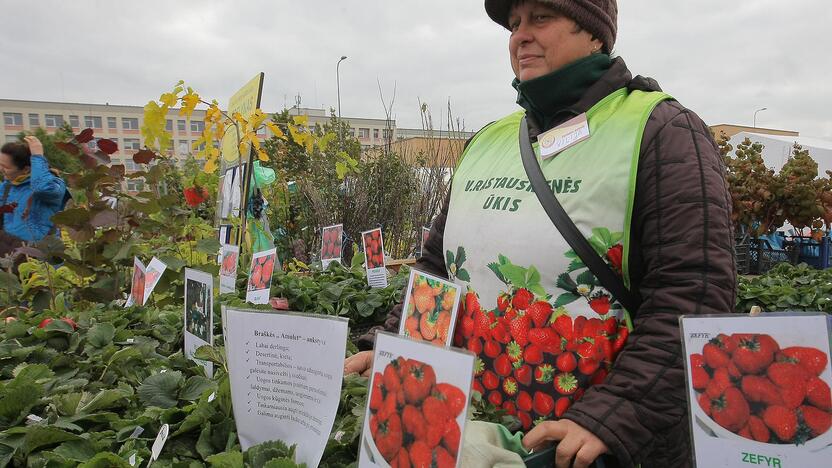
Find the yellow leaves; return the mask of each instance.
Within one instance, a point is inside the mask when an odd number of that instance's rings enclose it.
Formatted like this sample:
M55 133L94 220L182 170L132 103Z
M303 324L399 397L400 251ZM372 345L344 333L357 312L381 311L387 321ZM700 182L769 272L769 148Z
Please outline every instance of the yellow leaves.
M293 117L293 121L295 125L300 126L308 126L308 115L299 115Z
M249 128L255 131L260 127L260 125L269 117L258 108L254 112L249 118L248 122L249 124Z
M178 98L177 94L173 93L163 93L159 99L166 107L170 108L175 106L179 98Z
M206 162L205 167L204 165L203 171L206 173L210 173L214 172L218 169L217 160L216 158L209 158Z
M258 159L263 162L265 162L269 160L269 158L266 152L260 149L257 150Z
M165 129L167 111L168 107L164 105L160 106L156 101L150 100L144 108L144 116L141 131L146 146L156 149L167 148L171 142L171 136Z
M272 121L266 121L265 125L275 136L276 137L281 139L285 139L285 135L278 125L276 124Z
M198 94L193 91L192 89L188 88L188 92L181 97L182 106L179 113L180 116L184 116L191 117L196 107L200 102L200 98Z

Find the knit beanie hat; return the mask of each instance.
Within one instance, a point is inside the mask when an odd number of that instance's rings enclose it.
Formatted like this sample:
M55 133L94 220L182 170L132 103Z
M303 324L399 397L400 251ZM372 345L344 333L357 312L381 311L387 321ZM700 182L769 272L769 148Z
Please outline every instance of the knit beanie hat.
M603 43L605 52L609 53L614 45L617 33L617 0L530 0L544 4L562 12ZM485 9L493 21L509 29L508 18L511 7L518 0L485 0Z

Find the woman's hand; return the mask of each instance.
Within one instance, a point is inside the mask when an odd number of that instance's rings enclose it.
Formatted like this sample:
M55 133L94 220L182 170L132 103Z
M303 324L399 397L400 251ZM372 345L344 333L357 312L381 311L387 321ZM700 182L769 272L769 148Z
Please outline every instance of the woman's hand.
M373 357L373 351L361 351L347 358L344 364L344 373L345 375L353 373L357 373L365 377L369 377L372 369Z
M25 137L24 140L27 144L32 155L43 155L43 146L37 137L31 135Z
M523 445L528 449L543 449L548 441L558 441L556 452L556 468L587 468L601 455L609 451L606 445L593 434L574 422L566 419L555 421L548 421L540 423L523 438Z

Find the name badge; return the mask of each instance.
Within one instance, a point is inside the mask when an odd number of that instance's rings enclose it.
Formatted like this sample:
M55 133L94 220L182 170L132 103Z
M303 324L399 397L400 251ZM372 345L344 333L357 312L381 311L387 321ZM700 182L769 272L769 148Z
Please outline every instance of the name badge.
M576 144L589 138L590 134L586 113L583 113L562 124L538 136L540 155L542 159L546 159Z

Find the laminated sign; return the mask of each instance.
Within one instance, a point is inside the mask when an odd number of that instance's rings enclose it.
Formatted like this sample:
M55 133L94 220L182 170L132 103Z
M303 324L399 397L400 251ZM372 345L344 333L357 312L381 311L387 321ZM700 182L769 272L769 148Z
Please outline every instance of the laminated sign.
M688 399L695 461L698 467L735 467L755 465L786 468L793 467L826 466L832 453L832 398L830 394L830 317L824 313L782 312L754 317L740 314L681 317L681 326L685 355Z

